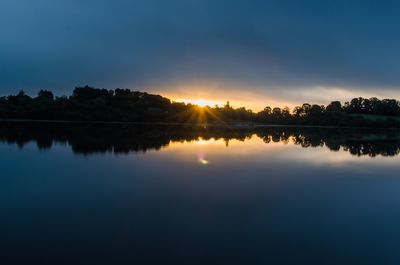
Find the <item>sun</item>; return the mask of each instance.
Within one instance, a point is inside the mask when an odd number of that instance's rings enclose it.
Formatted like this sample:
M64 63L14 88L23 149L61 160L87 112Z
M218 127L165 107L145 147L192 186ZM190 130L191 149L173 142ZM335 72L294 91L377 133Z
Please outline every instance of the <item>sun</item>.
M216 105L218 103L216 102L211 100L203 99L183 99L182 102L189 103L202 107L208 106L212 107Z

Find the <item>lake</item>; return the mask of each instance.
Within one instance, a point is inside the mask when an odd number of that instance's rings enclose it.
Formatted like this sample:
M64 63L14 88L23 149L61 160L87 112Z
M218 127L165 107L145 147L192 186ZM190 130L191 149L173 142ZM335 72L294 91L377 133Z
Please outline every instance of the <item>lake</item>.
M177 126L154 126L2 123L0 127L0 164L1 168L0 189L0 257L4 264L236 264L400 264L400 130L380 130L266 127L245 130L196 128Z

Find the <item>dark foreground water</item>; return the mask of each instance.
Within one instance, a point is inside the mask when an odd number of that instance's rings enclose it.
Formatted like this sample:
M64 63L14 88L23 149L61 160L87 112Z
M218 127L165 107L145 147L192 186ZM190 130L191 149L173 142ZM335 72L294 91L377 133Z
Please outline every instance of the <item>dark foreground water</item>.
M400 131L364 131L305 128L266 128L253 131L238 131L232 130L212 131L173 127L145 127L1 124L0 129L0 264L272 264L400 264Z

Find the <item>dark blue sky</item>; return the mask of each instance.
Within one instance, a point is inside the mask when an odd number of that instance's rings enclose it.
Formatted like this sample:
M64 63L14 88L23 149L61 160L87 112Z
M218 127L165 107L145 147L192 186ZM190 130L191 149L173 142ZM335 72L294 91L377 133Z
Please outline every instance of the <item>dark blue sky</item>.
M354 95L389 97L400 97L400 52L400 1L336 1L200 0L24 0L1 0L0 6L0 94L13 93L20 89L35 93L41 88L51 88L62 94L69 94L74 86L87 84L107 88L123 87L160 93L180 99L204 97L217 100L282 102L287 103L309 101L325 103L331 99L348 99Z

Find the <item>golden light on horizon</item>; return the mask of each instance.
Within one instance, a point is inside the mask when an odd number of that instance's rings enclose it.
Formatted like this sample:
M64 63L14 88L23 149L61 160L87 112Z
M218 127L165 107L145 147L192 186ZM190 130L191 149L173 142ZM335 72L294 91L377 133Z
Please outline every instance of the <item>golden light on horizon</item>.
M235 84L223 84L219 82L197 81L197 83L179 83L157 88L154 92L171 99L172 101L177 102L190 103L202 107L208 106L213 107L217 105L222 108L228 100L233 108L245 107L256 112L263 110L265 106L278 107L282 108L286 106L293 108L297 104L294 102L281 100L271 93L262 92L266 90L258 87L252 87L251 85Z
M211 140L206 140L202 138L200 138L194 142L196 143L194 144L201 145L205 145L209 143L210 141Z
M189 103L202 107L210 106L211 107L215 107L213 106L218 105L222 106L221 102L207 99L199 98L201 99L178 99L174 101L179 102L183 102L187 104Z

